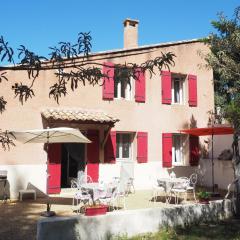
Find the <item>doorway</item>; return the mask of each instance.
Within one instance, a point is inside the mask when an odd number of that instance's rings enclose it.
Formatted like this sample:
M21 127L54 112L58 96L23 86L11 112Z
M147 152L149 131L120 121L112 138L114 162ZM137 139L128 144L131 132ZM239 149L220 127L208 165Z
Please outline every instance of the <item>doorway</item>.
M70 188L71 186L71 181L73 178L77 178L78 174L78 171L85 171L86 164L85 155L85 144L81 143L64 143L62 145L61 174L61 188Z

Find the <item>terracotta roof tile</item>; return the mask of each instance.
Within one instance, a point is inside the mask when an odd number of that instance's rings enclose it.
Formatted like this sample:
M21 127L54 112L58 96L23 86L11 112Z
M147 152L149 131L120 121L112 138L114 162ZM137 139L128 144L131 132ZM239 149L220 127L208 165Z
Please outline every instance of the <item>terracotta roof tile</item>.
M105 123L114 123L119 121L119 119L115 118L104 112L100 110L82 109L53 108L49 108L42 111L41 113L44 118L48 120L59 120L78 121L89 121Z

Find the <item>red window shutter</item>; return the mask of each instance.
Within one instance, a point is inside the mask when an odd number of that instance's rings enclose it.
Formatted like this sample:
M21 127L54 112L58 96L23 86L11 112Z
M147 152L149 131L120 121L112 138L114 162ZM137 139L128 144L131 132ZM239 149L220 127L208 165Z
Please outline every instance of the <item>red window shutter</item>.
M109 135L104 148L104 162L107 163L115 163L116 161L116 133L115 131L111 131Z
M191 167L192 166L197 166L199 163L199 138L198 136L194 136L190 135L189 138L189 148L190 154L189 159Z
M145 102L145 83L146 85L145 80L145 72L143 71L140 68L136 70L135 76L138 78L135 81L135 101L138 102Z
M162 136L162 166L166 168L172 167L172 133L163 133Z
M109 62L105 63L104 62L103 70L103 74L107 75L109 77L104 77L103 80L103 87L102 85L103 93L103 99L106 100L113 100L114 98L114 67L113 69L114 64Z
M94 182L97 182L99 177L99 137L99 132L96 130L88 130L87 136L92 142L88 144L87 145L87 174L91 177Z
M167 71L161 71L162 93L162 104L171 104L172 100L171 92L172 90L171 91L172 86L171 79L171 72Z
M144 163L148 162L148 133L146 132L138 132L137 135L137 162L140 163Z
M197 77L198 76L189 74L188 77L188 82L189 98L189 106L196 107L197 107Z
M61 189L61 144L49 144L48 151L48 174L49 176L47 180L47 193L50 194L55 194L60 193Z

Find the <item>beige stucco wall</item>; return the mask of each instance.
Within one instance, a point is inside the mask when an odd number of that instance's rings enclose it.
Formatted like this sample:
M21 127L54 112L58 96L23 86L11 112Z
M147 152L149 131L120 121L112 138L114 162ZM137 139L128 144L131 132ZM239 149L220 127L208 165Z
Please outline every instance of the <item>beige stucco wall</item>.
M106 101L102 100L102 86L89 86L81 87L74 92L69 91L67 96L60 99L60 103L59 107L66 107L94 109L101 109L120 119L114 128L118 131L146 131L149 135L149 161L161 161L161 133L166 132L177 132L188 125L192 116L197 120L197 126L202 127L206 126L208 118L207 110L208 111L213 109L213 97L212 72L204 68L200 68L199 65L204 63L198 54L198 50L207 51L207 47L198 42L193 43L183 44L168 47L156 48L146 50L131 52L138 54L131 56L123 56L126 54L115 54L117 57L106 61L111 61L115 63L134 62L141 63L160 55L161 51L166 52L170 51L176 54L175 62L175 66L171 68L171 72L190 73L198 76L198 107L188 107L188 86L186 81L185 88L185 105L163 105L161 102L161 78L158 73L150 79L148 73L146 79L146 103L136 103L134 100L130 101L122 100ZM8 102L7 107L7 111L2 114L0 118L0 125L2 129L21 129L42 128L42 119L40 113L44 108L54 107L58 107L57 103L48 97L49 88L56 80L54 76L54 71L41 72L35 83L35 97L22 105L14 97L11 87L15 81L22 82L30 82L27 78L27 74L23 72L10 72L8 75L10 81L1 85L0 95L4 95ZM1 155L0 164L7 164L30 163L36 164L45 162L45 157L42 152L42 145L34 144L23 146L18 143L17 147L8 152L1 151ZM105 62L109 55L97 56L96 58L104 57Z
M139 64L147 60L152 59L158 56L163 52L171 51L176 55L175 62L175 66L171 68L172 72L197 75L198 101L198 107L188 107L188 84L186 80L185 85L185 96L183 105L163 105L161 102L161 78L157 70L150 80L149 74L146 74L146 103L136 103L134 100L130 101L122 100L106 101L102 100L102 87L97 85L93 86L88 85L84 86L80 86L77 90L73 92L69 89L67 96L60 99L59 105L52 99L48 99L49 88L56 80L54 74L55 71L49 71L41 72L34 85L35 98L34 97L22 105L14 96L11 86L16 82L30 83L26 72L8 72L9 81L1 84L0 96L4 96L7 101L7 109L0 117L0 128L3 129L17 130L43 128L43 122L40 114L43 109L54 107L100 109L121 120L115 126L115 131L148 132L148 156L149 162L154 162L161 163L162 157L162 133L178 133L178 129L187 128L192 117L197 121L197 126L202 127L206 126L208 121L208 116L207 112L213 109L214 104L212 78L212 71L199 66L205 62L198 54L199 50L206 53L208 50L204 44L197 42L192 42L167 46L138 49L124 52L117 52L109 54L102 54L94 56L91 60L102 62L109 61L116 63L135 62ZM12 147L11 151L4 151L0 147L0 167L3 168L5 164L9 165L20 164L35 164L46 165L46 154L43 150L43 144L26 144L16 143L16 147ZM185 164L188 165L188 145L186 141L185 158ZM136 155L136 137L133 142L134 150L134 158ZM103 141L103 129L98 126L100 130L100 140ZM100 161L103 162L103 150L100 153ZM76 125L68 125L74 127L81 127Z

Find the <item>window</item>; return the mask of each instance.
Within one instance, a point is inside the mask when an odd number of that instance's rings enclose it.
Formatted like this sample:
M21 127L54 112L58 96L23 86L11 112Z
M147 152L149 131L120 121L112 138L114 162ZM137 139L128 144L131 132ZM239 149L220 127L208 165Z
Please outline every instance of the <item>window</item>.
M133 87L132 89L133 82L131 78L130 85L126 80L126 73L127 71L123 69L116 69L114 74L115 78L114 85L114 98L118 99L122 99L131 100L132 98Z
M116 136L116 159L119 160L130 160L132 159L131 146L132 138L130 133L117 133Z
M184 102L184 81L185 77L182 75L173 74L172 77L172 103L181 104L185 103Z
M182 165L183 163L183 140L181 135L179 134L175 134L173 135L172 150L172 164L175 165Z

